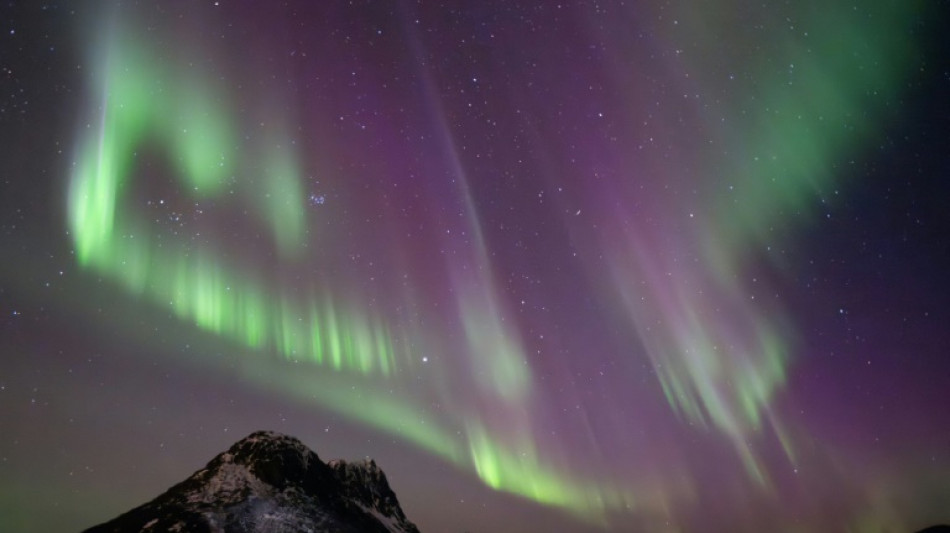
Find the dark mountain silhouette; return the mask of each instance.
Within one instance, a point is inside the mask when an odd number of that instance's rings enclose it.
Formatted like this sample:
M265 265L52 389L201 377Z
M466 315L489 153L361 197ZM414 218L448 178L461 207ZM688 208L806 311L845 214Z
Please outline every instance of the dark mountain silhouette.
M103 524L88 529L85 533L128 532L225 532L229 533L350 532L418 533L418 529L405 516L383 472L372 460L353 462L338 461L322 462L316 454L295 438L271 432L262 431L251 434L211 460L206 467L151 501Z

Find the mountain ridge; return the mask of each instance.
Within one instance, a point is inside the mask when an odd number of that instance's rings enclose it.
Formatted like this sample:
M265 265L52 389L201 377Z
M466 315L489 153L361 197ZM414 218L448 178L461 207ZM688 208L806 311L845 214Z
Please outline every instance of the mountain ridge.
M177 531L183 533L228 533L347 532L418 533L417 527L406 518L384 473L372 459L352 462L337 459L325 464L317 454L296 438L271 431L255 431L213 458L206 466L150 501L97 526L87 529L84 533Z

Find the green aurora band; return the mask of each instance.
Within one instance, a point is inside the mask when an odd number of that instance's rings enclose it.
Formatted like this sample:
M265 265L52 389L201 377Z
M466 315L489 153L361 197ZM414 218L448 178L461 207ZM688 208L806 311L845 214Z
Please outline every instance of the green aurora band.
M376 318L337 306L328 296L305 304L286 296L276 298L250 275L226 268L220 259L182 243L158 246L149 237L148 226L131 210L121 211L123 193L128 189L137 151L147 140L165 146L189 192L198 199L220 194L237 166L254 168L249 157L242 157L226 113L213 96L212 85L189 72L177 72L127 39L121 47L110 47L99 136L84 139L69 193L69 222L79 264L105 274L134 294L146 295L159 304L167 304L178 317L248 348L274 350L287 357L302 358L335 369L389 375L397 363L385 326ZM258 196L268 199L261 213L282 253L290 256L303 239L304 214L299 173L294 158L278 145L260 158L267 164L258 170L266 176ZM177 86L166 83L189 75Z
M877 134L913 56L915 43L903 36L920 9L916 2L863 2L861 23L857 23L854 6L812 2L795 11L804 14L800 20L788 17L789 36L778 39L770 54L741 48L725 53L717 47L694 48L682 58L688 77L683 93L695 87L720 87L727 112L703 118L714 144L732 150L699 160L705 175L696 185L705 201L692 207L698 221L687 238L659 252L649 235L628 236L626 246L612 247L612 281L654 365L668 404L691 424L715 428L729 436L750 477L765 488L771 484L751 437L769 427L793 464L796 456L790 433L769 406L786 381L796 335L779 302L751 298L757 287L749 283L748 266L764 258L782 269L781 252L795 228L810 221L818 201L831 201L843 183L840 161L861 151L865 141ZM716 13L684 4L670 14L678 24L671 41L726 42L735 26L710 20L742 13L748 6L738 1L715 6ZM752 92L722 88L729 73L747 73ZM695 262L680 259L693 256Z
M354 305L344 305L330 295L290 296L291 291L272 288L253 275L227 266L223 260L184 241L170 244L151 238L148 223L131 208L125 208L139 150L146 144L161 146L190 195L199 200L223 195L237 169L256 169L264 178L248 185L252 197L266 199L256 212L286 259L293 259L304 238L305 215L299 166L287 142L264 143L272 148L255 159L241 152L228 109L220 103L221 88L189 69L170 63L128 35L107 45L100 89L103 95L97 135L84 136L80 142L68 193L68 224L79 264L110 279L134 295L147 297L154 305L165 306L179 319L250 350L279 354L291 361L305 361L320 369L389 378L411 364L410 354L397 351L389 327L379 316L367 315ZM402 397L360 390L318 372L275 371L265 359L251 365L247 376L260 386L310 402L399 437L476 474L490 487L563 508L582 519L596 521L608 507L629 503L622 490L579 480L522 451L525 444L535 447L525 435L516 449L489 435L475 412L466 416L465 432L452 423L405 424L401 421L425 417L423 408ZM530 376L511 361L522 359L491 313L492 302L460 302L472 348L505 348L481 363L492 379L484 390L506 397L501 401L515 409Z
M489 487L562 508L594 523L614 509L629 509L641 501L657 501L656 486L632 482L612 485L580 479L543 454L529 428L504 435L495 434L483 414L460 406L458 420L428 416L424 407L399 393L400 375L413 364L413 355L396 340L402 338L384 318L334 294L301 294L268 283L185 241L159 243L145 218L128 204L131 181L137 170L137 151L147 145L160 147L189 195L199 200L224 196L237 169L261 176L236 185L250 198L260 198L251 211L268 230L282 259L291 261L300 251L307 228L300 165L284 131L271 134L260 151L242 149L230 109L220 101L221 88L195 71L152 52L139 40L126 36L107 43L101 64L99 124L79 140L76 164L69 183L67 222L79 264L205 331L251 350L309 364L305 371L277 365L263 357L248 363L248 375L255 384L334 411L400 438L477 475ZM713 135L726 144L742 141L763 158L745 165L712 160L711 167L734 176L735 194L715 193L707 224L687 242L698 242L705 270L679 272L689 283L677 286L662 277L672 266L649 255L650 246L633 237L624 247L611 242L610 280L645 345L671 408L687 419L724 433L734 444L750 476L765 486L768 475L747 442L768 424L792 459L795 449L781 422L771 414L770 403L786 380L792 333L779 308L746 303L736 274L755 251L780 237L767 228L785 223L790 212L807 209L816 194L833 188L835 174L828 169L841 153L856 149L862 131L876 124L876 102L896 91L908 50L877 38L905 20L914 8L902 2L864 27L849 25L823 11L813 15L809 49L789 48L789 59L804 76L793 89L782 79L762 79L764 111ZM479 390L513 413L530 413L531 374L514 333L498 321L492 279L460 278L459 312L471 352L491 351L472 364L483 381ZM342 373L394 383L397 394L355 389L334 378ZM860 49L877 69L855 67L846 51ZM700 301L685 288L711 282L710 294ZM644 307L639 280L648 279L654 307ZM683 12L681 19L701 32L702 20ZM473 255L481 263L489 262L480 241ZM658 314L668 326L659 333L650 328ZM726 308L713 313L709 301L726 302ZM470 205L473 231L479 231L475 208ZM513 416L530 425L529 414Z

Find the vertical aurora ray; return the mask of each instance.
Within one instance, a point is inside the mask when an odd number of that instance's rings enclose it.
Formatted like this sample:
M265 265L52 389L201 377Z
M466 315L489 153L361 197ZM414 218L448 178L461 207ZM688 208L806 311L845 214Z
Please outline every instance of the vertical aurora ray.
M843 183L837 162L862 148L862 141L871 136L903 76L912 45L894 40L916 9L913 3L873 2L860 15L842 5L803 8L797 18L800 33L759 53L742 49L729 53L699 48L686 51L676 66L688 72L683 92L722 85L723 72L743 72L756 82L752 93L724 93L727 102L711 111L698 110L710 145L729 147L719 155L706 150L681 155L691 169L703 169L691 188L705 196L701 204L692 199L649 209L666 230L659 235L656 228L633 228L611 235L603 246L610 251L611 281L650 359L669 406L691 423L714 428L729 437L749 476L762 486L771 484L761 457L754 450L754 436L766 430L776 433L788 458L794 462L794 443L769 406L784 384L798 336L780 298L757 276L754 265L765 259L781 270L781 250L791 238L793 228L808 222L817 200L827 200ZM699 35L704 42L725 39L724 27L711 26L703 10L679 10L672 15L684 31L671 39ZM657 179L680 183L674 166L661 169ZM621 208L613 214L618 221L628 218ZM738 4L722 8L727 12L744 9ZM749 100L762 100L748 113Z

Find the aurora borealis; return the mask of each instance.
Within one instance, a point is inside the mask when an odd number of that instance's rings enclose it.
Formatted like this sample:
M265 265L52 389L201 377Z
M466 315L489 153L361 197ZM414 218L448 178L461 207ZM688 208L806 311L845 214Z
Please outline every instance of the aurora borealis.
M241 437L260 428L296 435L324 458L372 456L387 473L407 514L424 531L911 531L950 519L950 362L947 217L948 58L940 56L939 9L925 2L668 3L664 2L219 2L14 3L3 8L0 113L6 155L0 165L0 428L0 530L33 531L87 528L156 495Z

